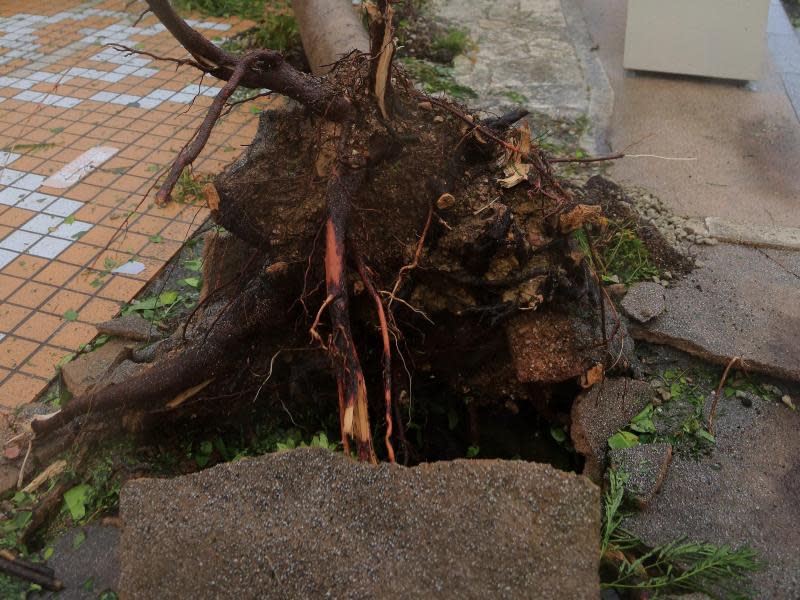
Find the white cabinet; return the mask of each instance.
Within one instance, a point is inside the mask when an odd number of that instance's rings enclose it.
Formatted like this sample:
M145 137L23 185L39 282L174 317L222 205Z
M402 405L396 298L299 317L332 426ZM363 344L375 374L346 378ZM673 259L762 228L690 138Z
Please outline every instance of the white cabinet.
M624 68L745 80L756 80L760 78L766 54L766 29L770 0L628 0L624 61Z

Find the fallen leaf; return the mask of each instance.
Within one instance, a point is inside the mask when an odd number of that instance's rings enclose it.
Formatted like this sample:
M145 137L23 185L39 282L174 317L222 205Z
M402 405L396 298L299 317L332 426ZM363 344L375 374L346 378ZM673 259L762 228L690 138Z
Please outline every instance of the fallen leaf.
M21 449L15 445L9 445L4 450L4 457L10 460L13 460L19 457L21 453Z
M790 396L788 395L783 395L781 399L782 403L792 410L796 410L796 408Z
M565 234L582 228L587 223L596 223L602 225L605 223L605 219L602 215L602 208L598 205L591 205L579 204L568 212L560 215L559 224L561 232Z
M209 182L203 188L203 195L206 199L208 207L210 210L214 211L219 209L220 197L217 190L213 183Z
M178 406L190 398L198 393L212 382L213 378L203 382L184 391L175 396L175 397L166 404L166 408L173 408Z
M526 180L531 169L531 165L526 163L514 163L507 166L504 170L507 176L507 177L498 180L498 183L504 188L511 188Z
M604 367L602 363L597 363L583 374L581 377L581 384L582 388L586 389L591 387L604 379Z

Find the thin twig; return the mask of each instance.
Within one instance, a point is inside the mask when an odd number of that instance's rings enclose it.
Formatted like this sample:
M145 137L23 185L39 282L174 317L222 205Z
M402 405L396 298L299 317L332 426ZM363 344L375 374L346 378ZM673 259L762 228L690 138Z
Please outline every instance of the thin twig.
M577 158L579 157L562 157L548 158L547 161L551 163L588 163L608 161L624 158L627 155L620 153L617 154L602 156Z
M708 418L707 429L710 434L714 436L714 420L716 413L718 402L730 371L737 362L741 362L741 356L735 356L731 358L726 367L714 395Z
M433 204L430 205L423 231L418 242L412 262L402 267L399 272L394 286L389 296L387 307L390 309L399 288L403 281L405 275L409 272L417 267L429 228L432 220L433 212Z

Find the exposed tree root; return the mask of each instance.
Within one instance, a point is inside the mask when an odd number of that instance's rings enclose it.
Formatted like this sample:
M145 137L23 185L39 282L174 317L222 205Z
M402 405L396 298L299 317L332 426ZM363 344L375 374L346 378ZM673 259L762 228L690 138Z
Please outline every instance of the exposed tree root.
M534 146L528 128L508 129L525 114L516 112L483 122L452 102L427 96L412 88L401 68L392 64L391 5L382 1L371 11L371 55L354 52L339 60L325 79L294 71L277 53L266 49L235 57L209 42L177 16L165 0L147 0L152 11L194 58L184 63L226 81L193 140L181 151L156 197L165 202L183 169L198 156L237 86L272 89L298 101L303 107L262 113L258 135L242 156L214 181L219 200L211 207L214 220L270 261L271 269L262 269L219 311L208 315L211 326L193 328L182 351L166 356L137 378L72 400L58 413L31 426L41 437L86 414L109 415L164 406L171 398L212 378L221 378L253 345L261 352L300 345L299 334L284 327L293 299L299 297L304 310L309 297L308 282L325 280L325 297L309 330L313 339L328 351L336 382L342 443L348 453L351 441L360 460L376 462L368 409L367 382L350 317L366 313L376 318L380 337L386 458L396 460L392 439L395 427L406 462L410 453L399 409L402 391L394 390L392 340L409 344L406 333L415 335L415 353L425 369L441 372L452 389L488 403L491 394L513 405L526 399L536 404L550 391L537 387L553 381L529 380L514 371L505 339L519 314L534 322L542 305L553 304L579 324L581 345L563 360L565 377L581 376L598 362L595 349L612 343L606 334L604 298L592 297L582 257L569 235L585 226L601 226L594 210L578 210L570 192L556 179L546 155ZM354 266L368 296L366 303L351 293L348 268ZM315 251L322 228L325 232L324 261L318 264ZM320 332L327 313L331 328L325 340ZM586 315L599 314L600 332ZM444 325L431 330L431 316ZM364 365L371 365L367 347ZM393 280L391 291L380 289Z
M138 411L162 406L177 395L192 387L226 372L241 354L242 346L256 331L274 326L279 322L280 308L285 303L276 298L281 286L270 286L260 277L253 280L248 288L241 294L235 297L229 308L222 313L211 332L195 332L194 339L182 352L167 357L139 376L117 385L111 385L73 399L61 410L45 418L34 419L31 424L34 433L39 436L53 432L78 417L90 414L101 414L113 411Z

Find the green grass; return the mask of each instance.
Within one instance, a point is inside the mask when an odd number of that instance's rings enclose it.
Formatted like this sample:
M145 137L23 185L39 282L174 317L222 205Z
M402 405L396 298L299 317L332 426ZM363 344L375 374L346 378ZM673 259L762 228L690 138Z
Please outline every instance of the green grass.
M627 479L626 474L610 470L609 475L609 486L604 498L601 551L604 563L608 568L601 570L604 574L601 587L622 592L629 591L650 594L655 597L663 593L703 593L713 598L738 599L754 598L754 594L750 587L749 576L763 567L755 552L745 547L737 549L708 543L677 539L653 548L646 547L643 542L621 527L625 514L623 510L624 487Z
M625 223L610 222L607 230L601 237L594 239L597 261L591 252L585 233L581 230L575 233L582 250L600 277L607 283L623 283L627 285L640 281L649 280L660 275L660 271L652 261L648 249L632 227Z
M467 30L454 27L449 27L446 33L432 40L432 47L436 50L446 50L454 55L462 54L475 46L470 38Z
M400 58L402 63L413 79L419 82L426 93L434 93L443 92L456 99L462 100L478 97L472 88L458 84L453 77L453 68L409 57Z
M263 15L266 0L173 0L173 4L178 10L198 12L205 16L220 17L226 17L236 16L255 20L260 19Z

